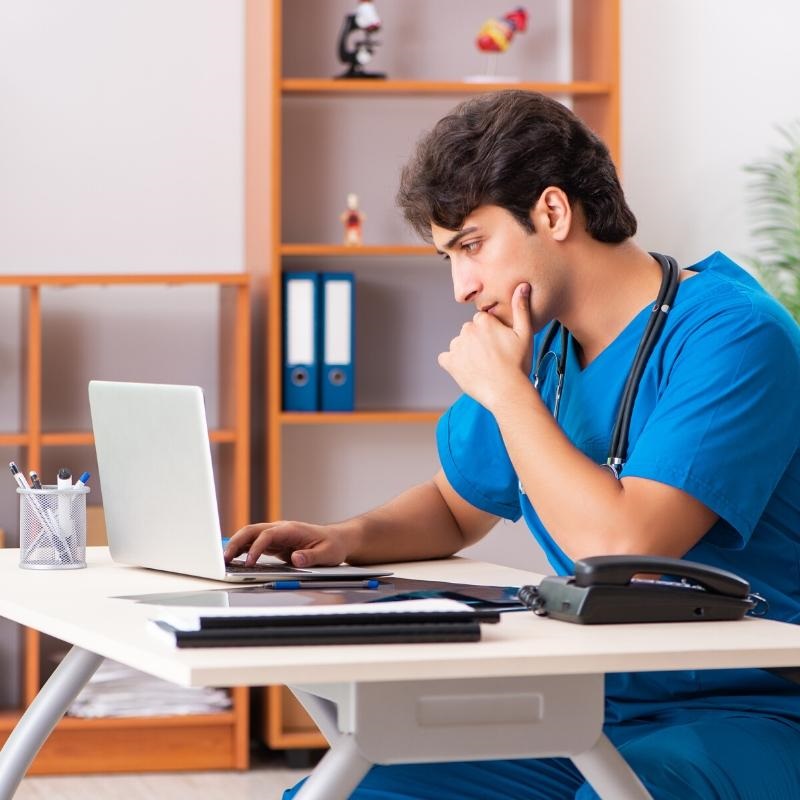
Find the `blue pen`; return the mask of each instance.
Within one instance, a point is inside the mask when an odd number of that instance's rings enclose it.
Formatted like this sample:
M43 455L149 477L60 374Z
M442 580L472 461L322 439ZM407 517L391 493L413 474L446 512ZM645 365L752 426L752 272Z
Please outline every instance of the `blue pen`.
M366 589L377 589L380 585L380 581L376 579L369 579L358 581L341 581L337 580L323 581L277 580L265 583L263 587L279 590L325 589L338 589L343 588Z
M83 472L78 480L74 483L74 488L79 489L84 487L88 482L91 476L89 472Z

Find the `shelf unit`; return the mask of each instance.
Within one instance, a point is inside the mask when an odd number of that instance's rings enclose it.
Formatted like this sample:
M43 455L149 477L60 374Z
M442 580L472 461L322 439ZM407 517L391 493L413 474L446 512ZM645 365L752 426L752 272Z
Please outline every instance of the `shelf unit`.
M161 286L180 287L199 285L218 287L220 302L220 388L220 417L227 424L210 432L210 440L224 447L218 456L225 462L228 479L221 487L231 522L238 527L249 522L250 380L250 318L249 275L239 273L223 274L172 274L12 275L0 276L0 288L17 287L23 294L23 340L25 345L22 387L24 431L0 432L0 446L25 449L23 464L32 467L42 464L43 450L53 447L94 445L91 431L45 431L42 404L43 322L42 294L51 289L81 286ZM231 688L232 708L222 713L183 716L85 719L63 718L34 761L30 771L35 774L208 769L246 769L249 762L249 693L246 687ZM23 629L22 706L28 707L41 686L41 639L38 631ZM19 710L0 711L0 740L4 741L23 711Z
M384 80L336 80L319 76L284 76L284 1L272 0L272 143L272 227L275 237L269 281L267 339L268 382L267 391L267 519L281 519L283 433L289 426L430 423L439 418L439 410L373 409L344 414L283 412L281 408L281 339L282 333L281 282L286 260L303 258L306 270L315 260L322 266L327 259L351 259L355 270L363 259L401 258L414 260L434 253L430 246L387 242L353 247L330 243L282 241L283 184L285 163L282 134L284 105L289 100L330 104L340 98L358 102L358 98L398 99L460 96L511 88L540 92L569 102L574 111L602 137L618 165L620 153L619 0L572 0L569 37L571 52L571 79L566 81L532 81L490 84L447 80L392 79ZM286 688L273 686L266 691L263 739L273 748L324 748L325 741ZM334 158L338 142L331 140L329 160ZM379 129L382 120L377 116L371 123ZM342 197L349 188L341 186ZM332 216L339 209L329 209Z

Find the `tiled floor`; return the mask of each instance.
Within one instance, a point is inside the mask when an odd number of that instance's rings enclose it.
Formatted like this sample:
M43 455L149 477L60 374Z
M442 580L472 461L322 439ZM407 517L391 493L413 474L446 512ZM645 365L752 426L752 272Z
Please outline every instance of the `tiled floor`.
M195 800L280 800L283 790L307 774L308 770L289 769L280 756L254 757L252 768L246 772L160 773L113 775L31 777L24 780L15 796L16 800Z

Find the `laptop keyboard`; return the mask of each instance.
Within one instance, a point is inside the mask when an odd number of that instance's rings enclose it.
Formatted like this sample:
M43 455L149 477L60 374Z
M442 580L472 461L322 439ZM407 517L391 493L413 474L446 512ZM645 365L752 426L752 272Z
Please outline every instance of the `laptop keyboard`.
M301 574L306 574L307 570L295 568L289 565L276 563L277 564L257 564L250 566L240 563L234 563L226 564L226 572L231 574L254 573L263 573L267 572L272 573Z

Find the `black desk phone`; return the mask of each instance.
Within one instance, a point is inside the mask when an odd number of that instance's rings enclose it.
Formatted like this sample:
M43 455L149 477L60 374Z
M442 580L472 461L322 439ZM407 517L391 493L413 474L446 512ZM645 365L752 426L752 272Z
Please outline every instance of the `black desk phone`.
M761 598L751 594L749 583L733 573L705 565L680 559L642 556L617 555L592 557L574 562L575 575L545 577L538 586L522 586L518 598L536 613L561 620L583 624L735 620L755 608ZM636 575L662 575L659 579L635 578Z

